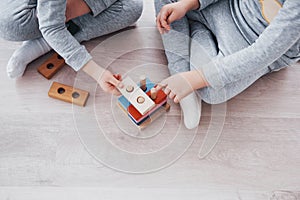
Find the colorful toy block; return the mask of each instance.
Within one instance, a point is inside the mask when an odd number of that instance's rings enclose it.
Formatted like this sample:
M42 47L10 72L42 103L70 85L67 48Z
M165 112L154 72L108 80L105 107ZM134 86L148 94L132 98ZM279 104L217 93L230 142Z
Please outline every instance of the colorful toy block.
M119 97L118 102L119 106L136 126L140 129L144 129L155 120L165 113L170 110L170 106L167 102L167 95L161 90L156 91L156 85L147 78L140 78L140 82L141 83L137 84L128 77L126 77L122 82L124 86L123 88L119 89L123 96Z

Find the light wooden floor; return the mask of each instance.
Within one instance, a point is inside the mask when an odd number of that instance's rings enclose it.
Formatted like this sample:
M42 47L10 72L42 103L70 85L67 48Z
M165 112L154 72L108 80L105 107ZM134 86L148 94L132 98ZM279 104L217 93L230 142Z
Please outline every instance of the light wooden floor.
M29 66L23 78L16 80L9 80L6 76L5 67L10 56L20 44L0 40L0 62L2 70L0 77L1 96L0 103L0 199L153 199L261 200L266 199L300 199L300 70L299 65L263 77L243 93L226 103L226 116L221 136L217 144L210 154L203 159L198 159L198 153L211 121L212 109L211 105L203 104L203 115L193 143L180 159L168 167L156 172L136 175L118 172L107 167L96 160L97 156L87 144L89 142L101 151L103 141L92 140L93 126L98 126L94 121L88 122L89 117L98 119L99 125L108 134L108 138L125 150L142 153L148 150L155 150L168 143L178 129L180 133L186 134L187 138L181 136L184 142L194 133L180 128L180 108L172 103L172 109L165 120L166 124L158 139L148 143L144 142L137 143L123 132L137 134L130 124L124 126L123 115L118 115L118 111L112 104L115 100L98 89L94 91L94 82L82 74L77 75L67 66L49 82L36 72L36 68L45 60L46 55ZM103 65L109 64L112 71L131 74L133 77L144 72L156 82L167 76L166 62L163 52L159 50L162 46L160 37L154 28L154 14L152 2L147 0L144 13L136 28L129 31L129 37L135 36L135 44L142 44L145 48L125 53L116 60L112 59L121 53L118 48L114 49L110 48L114 40L104 37L85 43L97 61ZM81 80L86 81L82 87L92 93L85 109L51 99L47 95L51 82L55 81L78 86ZM138 136L150 137L153 130L144 132ZM123 160L119 157L111 157L114 161ZM105 152L109 157L114 155L110 152ZM81 143L77 131L80 131ZM86 150L92 151L93 157ZM147 34L142 36L146 29ZM87 150L83 144L87 145Z

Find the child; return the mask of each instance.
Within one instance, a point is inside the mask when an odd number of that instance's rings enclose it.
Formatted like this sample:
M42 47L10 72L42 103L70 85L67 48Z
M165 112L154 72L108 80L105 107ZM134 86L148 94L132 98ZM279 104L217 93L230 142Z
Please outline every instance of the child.
M165 91L175 102L179 102L184 114L184 122L188 128L194 128L199 125L200 109L194 109L198 104L198 100L194 92L195 90L206 103L215 104L225 102L243 91L263 75L283 68L300 60L300 1L295 0L181 0L155 0L157 15L157 26L162 36L169 64L169 69L172 76L162 81L159 86L165 87Z
M117 77L115 78L113 74L97 65L92 59L91 55L87 51L85 47L78 43L119 30L135 23L142 13L142 0L42 0L22 0L18 1L6 0L1 0L0 25L0 36L6 40L17 41L25 41L21 47L14 52L7 65L7 72L9 77L14 78L22 76L26 67L30 62L53 49L65 59L66 63L72 67L75 71L83 70L84 71L98 81L103 90L115 94L120 94L116 87L120 82ZM66 22L71 20L81 29L73 37L66 27Z

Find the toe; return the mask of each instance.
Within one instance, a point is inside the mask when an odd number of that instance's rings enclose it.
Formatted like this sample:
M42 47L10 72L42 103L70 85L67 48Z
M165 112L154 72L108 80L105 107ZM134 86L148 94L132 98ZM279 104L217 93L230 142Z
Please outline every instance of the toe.
M170 88L166 87L168 88L165 88L164 93L167 95L169 95L171 91Z
M171 99L175 99L173 98L177 95L175 93L171 92L170 91L169 98Z
M178 97L176 96L175 95L174 102L175 103L179 103L180 101Z

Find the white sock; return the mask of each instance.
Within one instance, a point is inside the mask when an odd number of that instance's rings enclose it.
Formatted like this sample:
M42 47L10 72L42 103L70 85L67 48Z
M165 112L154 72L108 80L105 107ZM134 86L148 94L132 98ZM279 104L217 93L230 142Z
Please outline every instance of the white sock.
M27 42L23 42L22 46L14 52L9 61L7 65L7 73L10 78L17 78L22 76L28 64L39 57L43 55L51 50L51 48L48 44L44 39L45 38L38 38L38 39L26 41Z
M180 101L180 105L183 112L184 122L185 125L187 129L192 129L196 128L199 124L201 115L201 99L198 100L198 98L194 91L193 93L192 93L185 97Z

